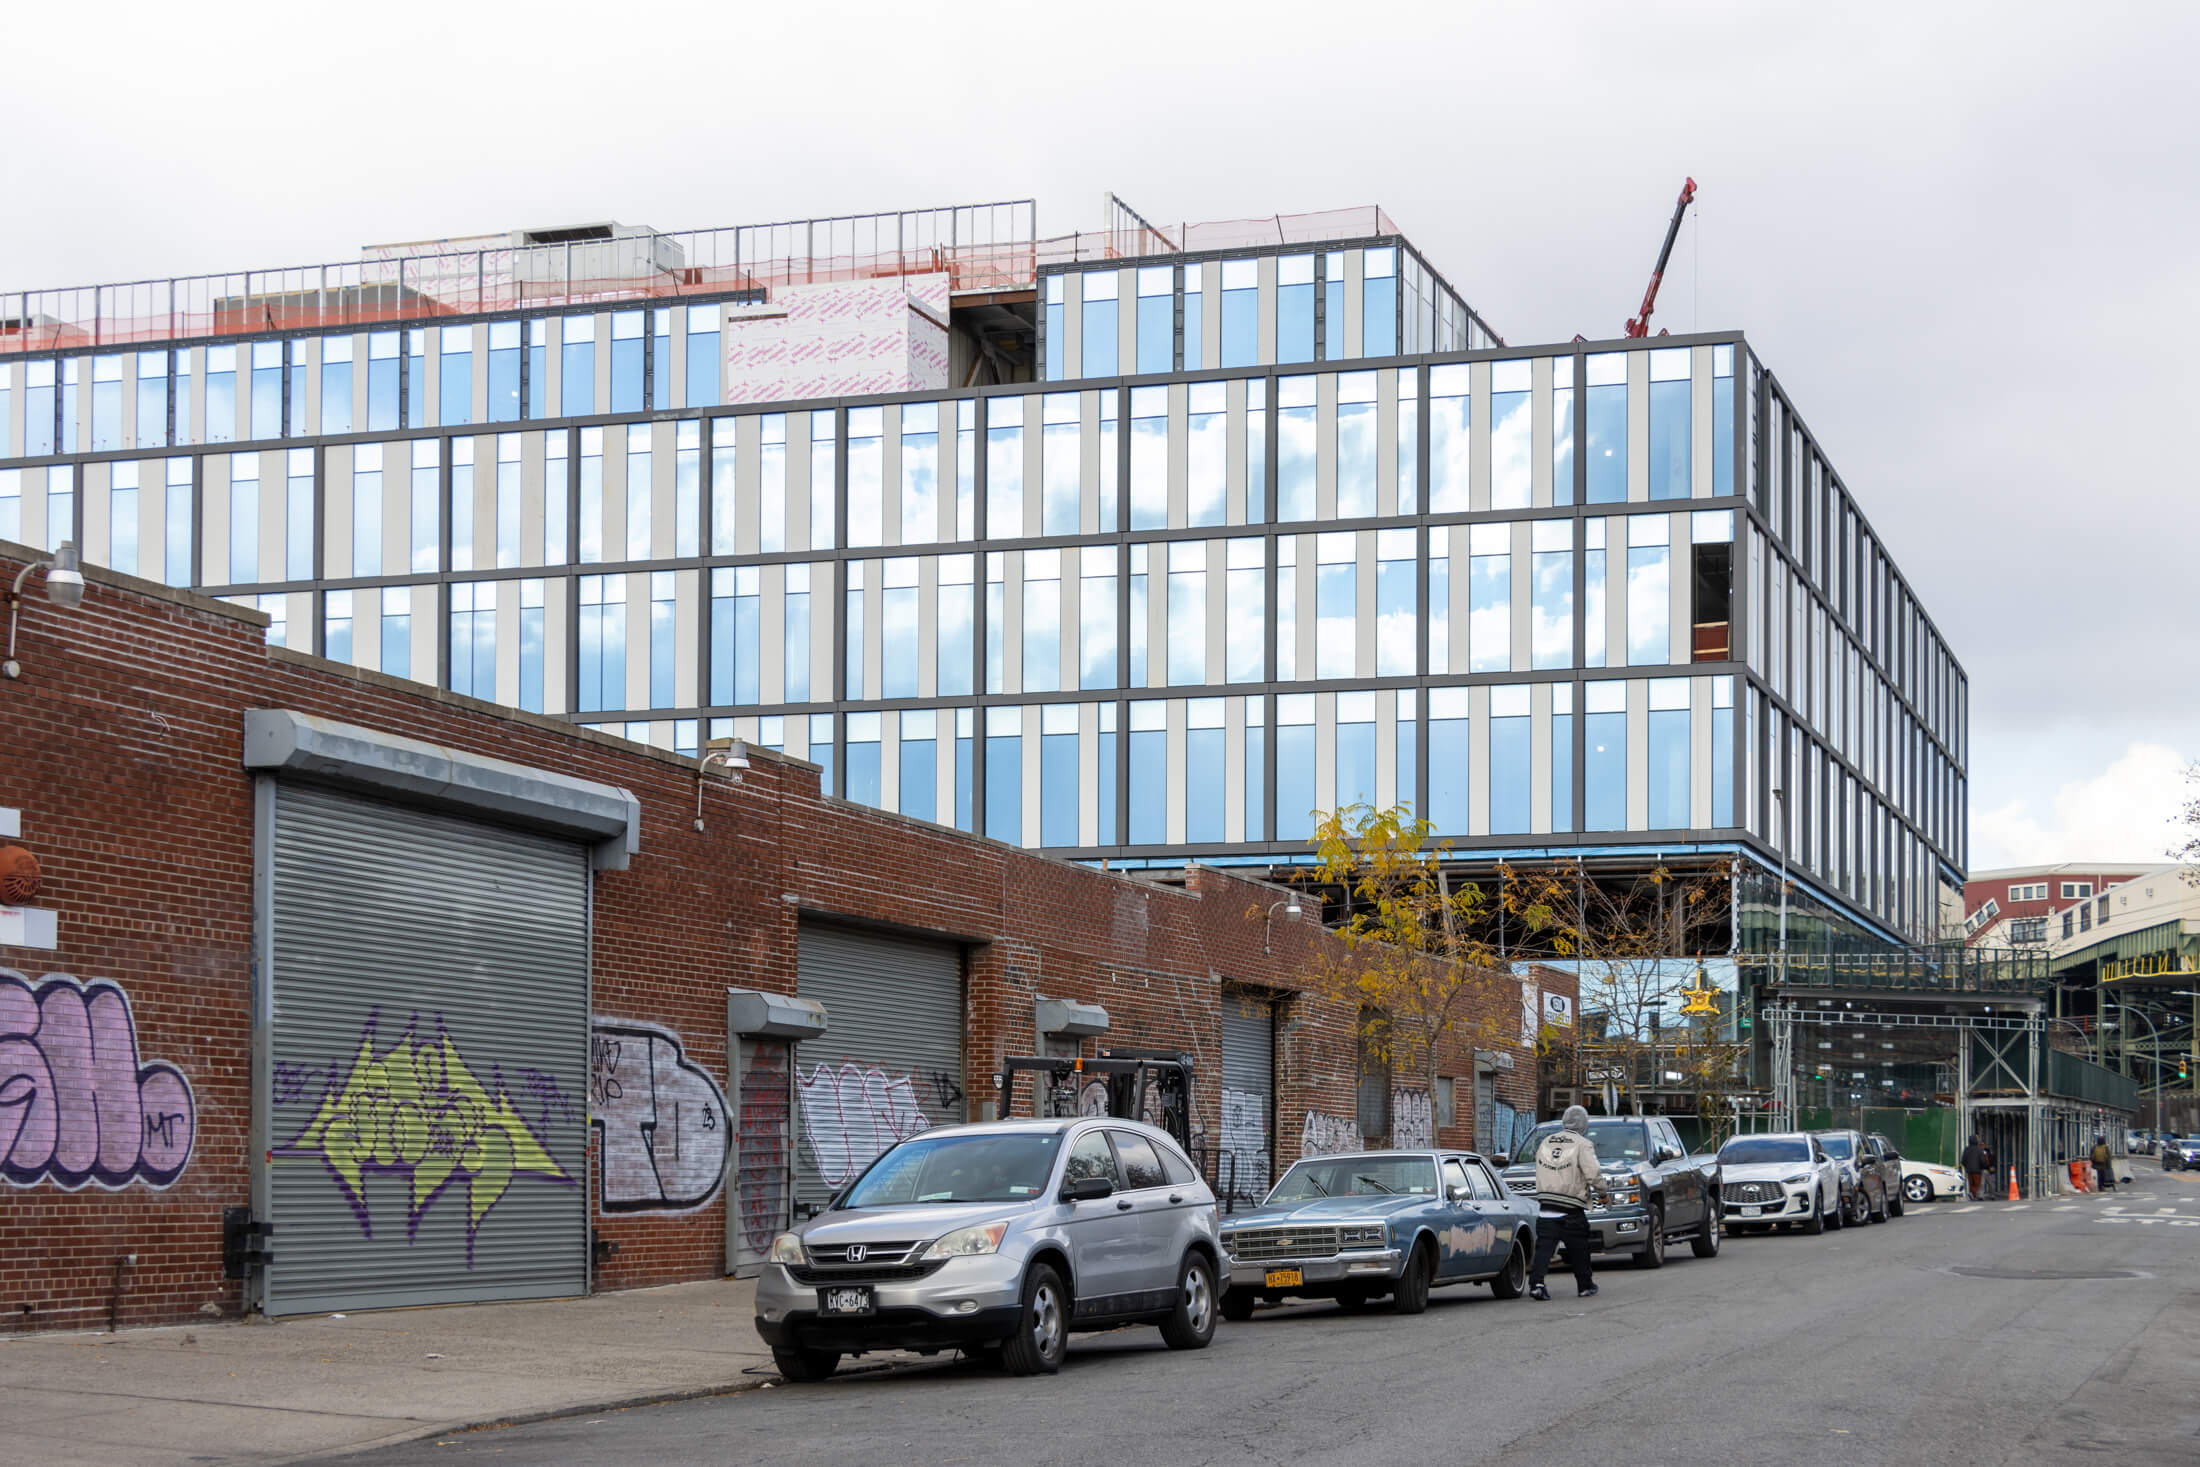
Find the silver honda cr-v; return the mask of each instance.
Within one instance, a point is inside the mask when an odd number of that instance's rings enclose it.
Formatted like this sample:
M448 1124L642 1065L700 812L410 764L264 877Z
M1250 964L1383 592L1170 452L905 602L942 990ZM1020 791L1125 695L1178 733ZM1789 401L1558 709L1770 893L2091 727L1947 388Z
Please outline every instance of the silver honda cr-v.
M816 1381L832 1374L842 1356L891 1349L995 1351L1012 1374L1051 1373L1059 1367L1070 1331L1154 1322L1172 1348L1202 1348L1216 1325L1218 1240L1216 1198L1171 1138L1153 1125L1096 1117L1072 1121L1014 1121L939 1128L911 1138L882 1154L821 1213L776 1238L756 1287L756 1327L789 1381Z

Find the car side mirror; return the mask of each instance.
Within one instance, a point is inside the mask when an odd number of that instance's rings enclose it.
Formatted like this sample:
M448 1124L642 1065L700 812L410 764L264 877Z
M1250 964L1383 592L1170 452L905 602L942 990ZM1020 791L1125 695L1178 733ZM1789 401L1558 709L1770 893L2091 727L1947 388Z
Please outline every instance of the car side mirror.
M1494 1165L1500 1168L1504 1168L1512 1164L1512 1158L1506 1153L1496 1153L1493 1158Z
M1453 1184L1447 1187L1447 1200L1454 1203L1466 1200L1470 1194L1466 1187L1457 1184Z
M1065 1182L1059 1195L1061 1201L1071 1203L1103 1199L1112 1195L1115 1189L1112 1181L1107 1177L1081 1177Z

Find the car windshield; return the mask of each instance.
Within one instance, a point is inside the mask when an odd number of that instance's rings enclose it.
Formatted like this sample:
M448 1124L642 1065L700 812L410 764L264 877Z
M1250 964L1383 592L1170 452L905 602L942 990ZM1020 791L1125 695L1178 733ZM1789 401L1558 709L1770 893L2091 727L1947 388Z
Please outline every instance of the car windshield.
M1792 1162L1807 1162L1811 1160L1808 1144L1800 1140L1755 1137L1733 1139L1720 1149L1719 1158L1722 1165L1733 1165Z
M1436 1168L1431 1158L1414 1156L1363 1156L1359 1157L1327 1157L1299 1162L1290 1169L1269 1195L1268 1202L1303 1202L1336 1196L1432 1195L1436 1190Z
M1041 1133L940 1135L915 1137L881 1155L851 1189L839 1206L850 1209L907 1205L1014 1201L1036 1197L1044 1191L1060 1150L1061 1131Z
M1819 1138L1825 1150L1832 1156L1839 1159L1850 1159L1855 1155L1851 1138L1832 1134L1824 1134Z
M1592 1119L1588 1124L1587 1135L1601 1163L1644 1161L1648 1154L1647 1128L1640 1123L1628 1121L1603 1121ZM1540 1141L1562 1128L1554 1123L1545 1123L1534 1130L1517 1153L1524 1160L1530 1159Z

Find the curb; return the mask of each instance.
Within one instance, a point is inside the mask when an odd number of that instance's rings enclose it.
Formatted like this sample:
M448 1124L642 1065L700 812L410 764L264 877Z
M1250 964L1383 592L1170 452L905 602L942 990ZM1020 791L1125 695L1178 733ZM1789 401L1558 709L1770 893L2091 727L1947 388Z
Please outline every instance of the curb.
M439 1423L417 1429L406 1428L377 1441L353 1444L274 1459L278 1463L329 1461L358 1456L433 1437L496 1430L615 1411L682 1402L755 1390L767 1383L766 1378L757 1381L645 1394L565 1407L555 1407L521 1414L493 1416L471 1421Z
M329 1461L359 1455L433 1437L499 1430L615 1411L623 1411L745 1393L788 1383L774 1373L724 1384L642 1394L518 1414L497 1415L471 1421L441 1423L418 1430L409 1429L370 1444L356 1444L279 1459L279 1462ZM879 1361L876 1365L837 1372L835 1378L875 1373L908 1363L899 1359Z

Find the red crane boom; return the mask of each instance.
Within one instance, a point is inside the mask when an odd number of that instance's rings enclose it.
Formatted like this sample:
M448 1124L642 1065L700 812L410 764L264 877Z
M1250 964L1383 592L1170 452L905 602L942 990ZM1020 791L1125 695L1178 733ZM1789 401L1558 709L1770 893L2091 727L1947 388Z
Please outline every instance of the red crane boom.
M1639 315L1627 322L1624 334L1628 338L1646 337L1649 333L1649 324L1664 273L1685 214L1694 196L1696 185L1691 177L1684 182L1666 235L1642 302Z

